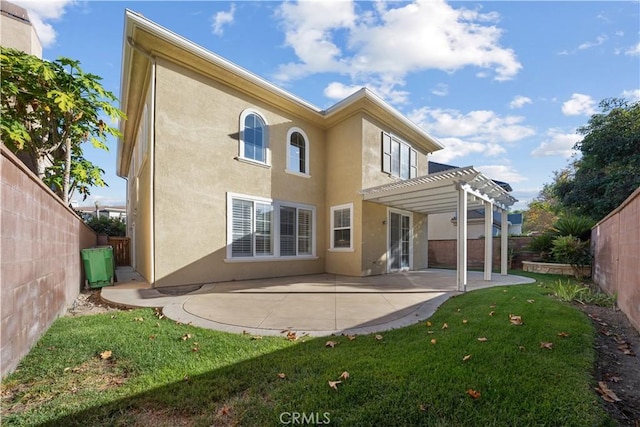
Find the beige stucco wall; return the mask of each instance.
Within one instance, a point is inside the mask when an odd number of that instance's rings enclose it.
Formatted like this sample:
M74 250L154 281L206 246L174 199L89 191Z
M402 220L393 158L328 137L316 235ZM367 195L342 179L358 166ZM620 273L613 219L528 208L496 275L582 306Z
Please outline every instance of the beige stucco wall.
M457 225L452 224L451 219L456 216L456 212L450 212L452 213L433 214L429 215L428 233L430 240L442 240L457 239ZM484 219L477 219L469 221L467 231L468 239L477 239L480 237L485 235L484 223ZM494 212L494 215L500 215L500 213Z
M364 202L362 221L363 244L361 260L362 264L361 275L367 275L384 274L388 272L387 258L388 240L388 210L386 206L369 202ZM362 155L362 189L386 184L401 180L382 172L381 147L381 132L391 132L367 115L362 115L363 142ZM413 269L426 267L427 242L426 229L426 216L411 212L413 227L412 233L413 243ZM427 156L416 147L418 153L418 175L425 175L427 171Z
M155 144L155 262L156 286L172 286L186 284L315 273L324 272L325 226L325 166L324 131L217 82L178 65L159 59L157 63L157 74ZM312 205L316 207L317 229L316 239L317 259L261 262L226 262L226 202L227 192ZM271 168L238 161L238 136L240 114L248 107L256 110L267 120ZM286 134L292 126L299 126L308 135L310 148L310 179L286 173Z
M42 58L42 47L40 41L36 32L32 25L11 17L1 14L0 17L0 45L20 50L27 53Z
M362 146L362 134L361 115L355 115L341 122L327 131L326 142L327 169L326 182L326 205L325 212L327 223L326 241L329 248L331 232L330 225L331 207L349 203L353 203L353 228L352 232L353 246L353 251L336 251L327 248L326 257L326 271L331 273L357 276L361 276L362 224L362 198L359 193L361 186L362 165L360 161Z

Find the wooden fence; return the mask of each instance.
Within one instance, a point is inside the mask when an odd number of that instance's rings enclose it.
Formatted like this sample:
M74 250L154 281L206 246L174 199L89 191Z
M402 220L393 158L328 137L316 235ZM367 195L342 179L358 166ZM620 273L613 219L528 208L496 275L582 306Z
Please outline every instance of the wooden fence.
M131 266L130 251L130 237L108 237L108 245L112 246L114 253L115 261L117 266Z

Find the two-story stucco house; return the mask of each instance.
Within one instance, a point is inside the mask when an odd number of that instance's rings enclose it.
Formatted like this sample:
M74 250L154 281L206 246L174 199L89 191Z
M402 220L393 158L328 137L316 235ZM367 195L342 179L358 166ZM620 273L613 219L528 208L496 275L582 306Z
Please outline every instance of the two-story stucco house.
M131 11L126 11L125 22L121 106L129 118L121 124L122 136L118 144L117 173L128 181L128 231L132 239L134 268L148 281L157 287L327 272L355 276L377 275L401 270L427 268L427 222L429 213L471 208L478 205L505 211L514 200L500 187L471 167L428 175L427 156L443 146L368 89L362 89L324 111L203 48Z

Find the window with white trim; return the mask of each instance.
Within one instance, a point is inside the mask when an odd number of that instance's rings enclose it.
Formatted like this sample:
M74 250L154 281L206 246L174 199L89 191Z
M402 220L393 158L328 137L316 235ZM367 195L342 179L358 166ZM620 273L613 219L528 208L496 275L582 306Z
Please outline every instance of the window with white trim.
M268 164L267 124L265 119L258 112L249 109L242 112L240 119L240 139L239 156L240 158L265 164Z
M290 172L298 174L309 175L309 145L308 138L302 130L294 127L289 130L287 136L287 172Z
M272 246L272 205L268 203L252 200L234 199L231 201L231 233L232 237L231 252L231 257L243 257L266 256L273 254Z
M353 227L353 204L347 204L331 207L331 249L341 249L346 250L353 249L353 237L352 233Z
M253 258L258 259L271 259L279 257L304 257L315 256L315 206L305 205L278 201L228 193L227 198L228 212L227 239L227 257L233 259Z
M382 171L388 173L393 176L403 179L415 178L417 175L417 151L408 144L387 133L382 132Z
M280 228L279 232L280 242L280 249L279 256L285 256L312 255L313 231L312 223L313 217L313 213L310 209L306 209L282 205L280 208Z

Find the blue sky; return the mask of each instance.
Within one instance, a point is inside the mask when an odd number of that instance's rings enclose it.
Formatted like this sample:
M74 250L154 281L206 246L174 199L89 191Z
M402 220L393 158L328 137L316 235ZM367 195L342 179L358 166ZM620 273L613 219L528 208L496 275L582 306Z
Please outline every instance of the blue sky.
M536 196L544 183L552 181L553 171L564 168L573 153L571 147L581 139L575 129L586 124L603 98L624 97L632 101L640 100L640 2L584 1L447 2L435 0L409 2L313 1L296 2L212 1L45 1L29 2L13 0L27 9L44 45L43 55L47 60L65 56L81 61L84 70L102 76L104 86L119 97L124 13L126 7L324 109L365 85L442 142L446 149L434 154L432 160L462 166L473 165L492 178L510 182L519 201L513 208L526 208L526 203ZM86 147L87 157L105 170L109 188L94 188L90 197L80 205L124 204L126 197L125 181L115 175L116 140L109 140L109 154Z

